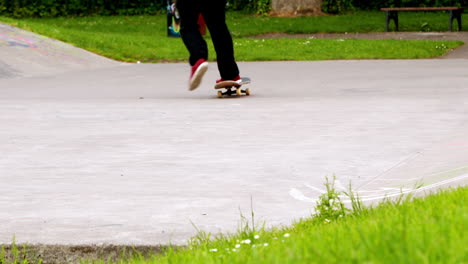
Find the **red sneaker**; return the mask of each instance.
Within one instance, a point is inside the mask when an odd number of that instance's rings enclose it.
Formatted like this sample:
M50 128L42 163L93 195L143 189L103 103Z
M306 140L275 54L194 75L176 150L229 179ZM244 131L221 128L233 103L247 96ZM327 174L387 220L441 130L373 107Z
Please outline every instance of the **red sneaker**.
M192 65L191 71L191 75L189 81L189 90L192 91L196 89L200 84L204 75L206 72L208 68L208 62L204 59L199 59L193 67Z
M232 81L230 80L226 80L222 78L217 80L216 79L216 83L219 83L225 81ZM237 76L236 77L231 80L233 81L237 81L241 79L241 78L239 75Z

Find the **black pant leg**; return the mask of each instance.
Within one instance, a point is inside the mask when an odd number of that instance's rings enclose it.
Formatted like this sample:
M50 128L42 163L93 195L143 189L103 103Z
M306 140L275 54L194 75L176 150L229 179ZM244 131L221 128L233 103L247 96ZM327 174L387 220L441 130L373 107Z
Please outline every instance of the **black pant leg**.
M180 31L182 39L186 47L190 54L189 63L193 66L200 58L207 59L208 57L208 50L206 42L199 31L198 18L200 11L200 6L199 1L195 0L177 0L176 4L181 20L181 27Z
M211 36L217 56L217 63L221 78L228 80L232 79L239 75L239 70L235 60L234 54L233 41L230 33L225 21L225 10L226 0L201 0L201 11L203 15ZM187 0L191 2L195 0Z

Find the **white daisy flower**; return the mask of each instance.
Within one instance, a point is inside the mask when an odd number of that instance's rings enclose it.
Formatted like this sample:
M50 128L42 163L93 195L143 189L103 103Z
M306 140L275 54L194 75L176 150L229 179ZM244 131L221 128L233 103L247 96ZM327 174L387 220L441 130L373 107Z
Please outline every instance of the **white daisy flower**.
M246 244L250 244L251 242L251 240L249 239L245 239L247 240L244 240L240 243Z

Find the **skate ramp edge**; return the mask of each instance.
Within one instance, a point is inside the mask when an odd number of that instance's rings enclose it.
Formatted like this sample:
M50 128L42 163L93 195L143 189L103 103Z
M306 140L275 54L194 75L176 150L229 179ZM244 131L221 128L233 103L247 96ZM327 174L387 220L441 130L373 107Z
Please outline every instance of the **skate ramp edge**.
M0 78L25 77L49 75L70 71L91 69L118 65L123 63L111 60L63 42L52 39L24 30L8 25L0 23Z

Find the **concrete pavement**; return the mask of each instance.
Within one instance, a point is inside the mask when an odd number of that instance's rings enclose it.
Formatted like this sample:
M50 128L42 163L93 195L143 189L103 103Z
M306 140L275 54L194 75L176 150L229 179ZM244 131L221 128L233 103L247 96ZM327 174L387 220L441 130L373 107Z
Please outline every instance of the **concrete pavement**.
M213 63L201 87L192 93L187 91L188 66L184 64L120 64L100 58L104 63L92 68L82 67L27 75L19 68L2 61L4 78L0 78L0 188L0 243L9 243L14 235L18 242L54 244L93 244L100 243L150 245L169 242L181 244L197 232L192 223L200 229L213 233L234 231L240 220L240 210L248 216L252 199L257 222L264 221L269 225L282 225L312 213L315 200L323 189L324 177L336 175L339 189L350 182L367 201L377 201L383 197L411 191L421 183L425 192L446 186L465 185L468 178L468 73L468 60L401 60L240 63L241 72L253 79L251 97L217 99L211 82L218 77ZM0 54L8 53L10 46L0 46Z

